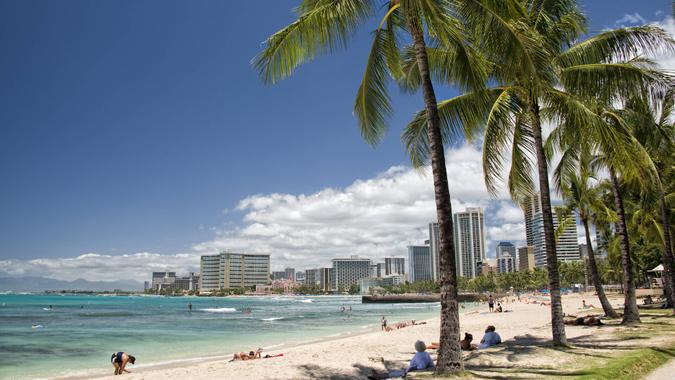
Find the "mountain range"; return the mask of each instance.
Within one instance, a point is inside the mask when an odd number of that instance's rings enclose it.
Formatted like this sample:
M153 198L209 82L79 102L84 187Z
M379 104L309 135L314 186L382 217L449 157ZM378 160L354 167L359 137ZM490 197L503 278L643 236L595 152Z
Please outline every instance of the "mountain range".
M111 291L116 289L133 291L142 290L144 287L142 282L131 280L105 281L92 281L81 279L77 279L73 281L69 281L40 277L0 277L0 291L29 292L38 292L52 290L69 290L92 291Z

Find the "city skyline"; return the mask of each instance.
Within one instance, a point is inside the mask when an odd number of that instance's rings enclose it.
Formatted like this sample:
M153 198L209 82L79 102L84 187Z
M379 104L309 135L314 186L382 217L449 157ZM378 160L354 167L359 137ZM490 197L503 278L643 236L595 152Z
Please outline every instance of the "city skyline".
M333 257L354 254L367 257L406 256L406 247L426 240L428 223L436 220L430 179L411 168L395 132L374 150L362 142L350 110L370 38L358 35L350 50L301 69L295 79L273 88L263 86L248 63L272 28L250 32L245 19L229 26L218 24L218 8L213 17L174 19L181 11L168 2L161 16L147 6L137 5L137 19L129 20L135 27L152 14L159 32L147 31L150 41L134 41L135 33L115 35L116 27L130 12L82 7L77 4L47 5L50 12L36 12L29 1L6 4L6 25L16 32L14 46L2 40L7 68L0 94L4 107L0 120L7 134L0 169L7 182L0 190L2 239L0 245L0 277L42 276L51 278L101 280L132 279L146 273L174 267L197 270L200 255L229 249L273 255L274 270L304 262L315 267ZM525 239L522 211L510 201L503 188L495 200L484 191L480 147L459 143L448 148L447 164L454 212L473 206L485 208L486 256L492 257L496 243L507 239L520 247ZM593 29L656 21L673 33L673 21L663 21L670 2L651 2L638 7L619 0L611 10L586 1ZM233 66L219 67L225 56L218 46L225 27L245 28L242 44L241 56L225 60ZM418 100L395 92L397 110L392 125L403 126L419 107ZM291 18L291 1L272 2L266 24L283 24ZM162 30L186 31L185 39L161 40ZM250 104L267 103L269 113L244 107L240 101ZM300 124L296 110L302 106L313 111ZM49 50L34 49L40 44L64 51L62 55L49 55ZM156 41L164 55L143 49ZM298 139L309 131L319 130L315 140ZM324 74L331 70L345 73L327 79ZM329 95L338 101L327 107L323 99ZM188 77L169 80L177 72L190 73ZM137 57L131 62L120 61L117 55ZM240 4L253 14L256 4ZM454 91L439 88L440 98ZM80 28L93 31L80 39ZM28 87L37 89L32 95L20 90ZM194 19L209 20L200 26ZM191 12L205 11L197 5Z

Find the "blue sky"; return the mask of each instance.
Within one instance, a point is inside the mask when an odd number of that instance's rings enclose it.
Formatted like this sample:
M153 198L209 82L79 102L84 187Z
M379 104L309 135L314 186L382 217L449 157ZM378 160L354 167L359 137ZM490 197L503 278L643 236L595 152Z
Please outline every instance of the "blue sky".
M375 181L392 167L408 165L399 137L402 128L421 103L420 96L400 95L393 89L396 112L387 138L375 149L362 142L351 109L369 47L370 25L357 34L348 49L303 66L293 77L272 87L263 85L249 64L266 37L294 19L291 10L298 1L267 0L229 1L71 1L0 0L0 218L0 259L71 258L87 253L117 255L141 252L168 255L195 252L195 248L214 247L208 243L258 225L278 224L272 216L263 220L260 201L272 202L273 194L312 196L333 188L341 195L358 180ZM670 11L670 0L632 1L593 1L582 2L590 17L592 30L636 23L663 20ZM280 254L280 262L293 263L293 245L265 247ZM452 95L452 90L439 88L439 99ZM334 235L338 247L347 237Z

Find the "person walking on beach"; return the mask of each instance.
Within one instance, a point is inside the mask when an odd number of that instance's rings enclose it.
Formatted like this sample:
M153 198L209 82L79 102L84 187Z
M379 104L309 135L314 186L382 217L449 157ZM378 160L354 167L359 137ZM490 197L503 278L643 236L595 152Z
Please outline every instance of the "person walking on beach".
M192 304L190 303L188 303L188 309L190 313L192 310Z
M135 357L124 352L118 352L112 354L111 358L111 362L115 369L114 375L122 375L124 372L131 373L130 371L126 369L126 365L130 362L131 364L135 364Z
M489 312L494 312L494 300L492 296L493 295L489 295L488 300Z
M387 321L385 316L383 314L381 317L381 330L386 331L387 325Z

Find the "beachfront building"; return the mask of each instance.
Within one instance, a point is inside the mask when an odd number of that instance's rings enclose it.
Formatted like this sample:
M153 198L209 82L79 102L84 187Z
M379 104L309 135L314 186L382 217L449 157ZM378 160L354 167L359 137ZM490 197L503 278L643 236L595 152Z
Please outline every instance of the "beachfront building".
M360 279L358 283L359 284L360 294L371 294L383 289L386 286L396 286L401 284L406 281L404 275L395 274L379 278L368 278Z
M378 277L382 277L392 275L405 275L406 271L405 270L405 258L401 257L385 257L385 263L384 267L385 271L384 274L378 273Z
M430 251L430 246L408 246L408 263L409 267L408 276L410 282L433 280L433 272L432 259Z
M163 289L173 289L176 279L176 272L152 272L152 287L153 291L159 292Z
M589 250L587 244L579 244L578 246L580 258L582 259L586 259L587 258L589 254Z
M523 247L518 247L518 260L517 258L518 266L518 271L529 271L534 270L535 266L534 253L534 246L525 246Z
M174 290L189 291L196 291L199 287L199 282L200 274L198 273L190 272L188 276L178 277L175 280Z
M559 261L575 261L580 260L580 256L578 247L577 228L575 217L571 216L574 219L566 225L562 233L558 235L556 245L556 256ZM543 219L543 214L540 212L534 215L533 224L535 267L544 267L546 264L546 245L544 236ZM557 231L559 225L556 211L559 207L554 207L553 218L553 228Z
M497 267L499 273L516 272L516 248L512 243L508 242L501 242L496 246Z
M481 264L481 274L485 274L486 275L489 273L493 273L497 272L497 263L496 259L488 259L486 258Z
M295 281L300 284L304 284L306 279L305 275L305 271L299 271L295 273Z
M331 291L332 287L331 285L332 281L332 268L325 267L323 268L309 269L305 271L305 285L310 286L316 286L322 291L326 292Z
M357 284L360 279L366 278L370 277L370 269L371 263L370 259L364 258L360 258L357 256L352 256L349 258L336 258L332 259L333 267L333 272L334 278L332 282L332 290L338 292L348 289L352 285Z
M150 289L151 287L151 285L150 281L144 281L144 291L146 291Z
M286 271L273 271L272 274L272 280L279 280L288 279Z
M432 281L440 281L439 266L440 243L439 228L439 223L429 223L429 239L427 244L429 245L431 271Z
M295 281L295 268L291 268L289 267L284 269L285 274L285 278L292 281Z
M453 214L454 238L454 242L457 271L457 275L466 277L473 278L480 274L482 262L485 259L484 216L482 208L478 207L468 207L464 212L460 212Z
M200 262L201 276L200 290L205 292L222 289L252 287L259 284L262 285L269 284L270 262L270 254L252 254L224 252L217 255L203 255Z

